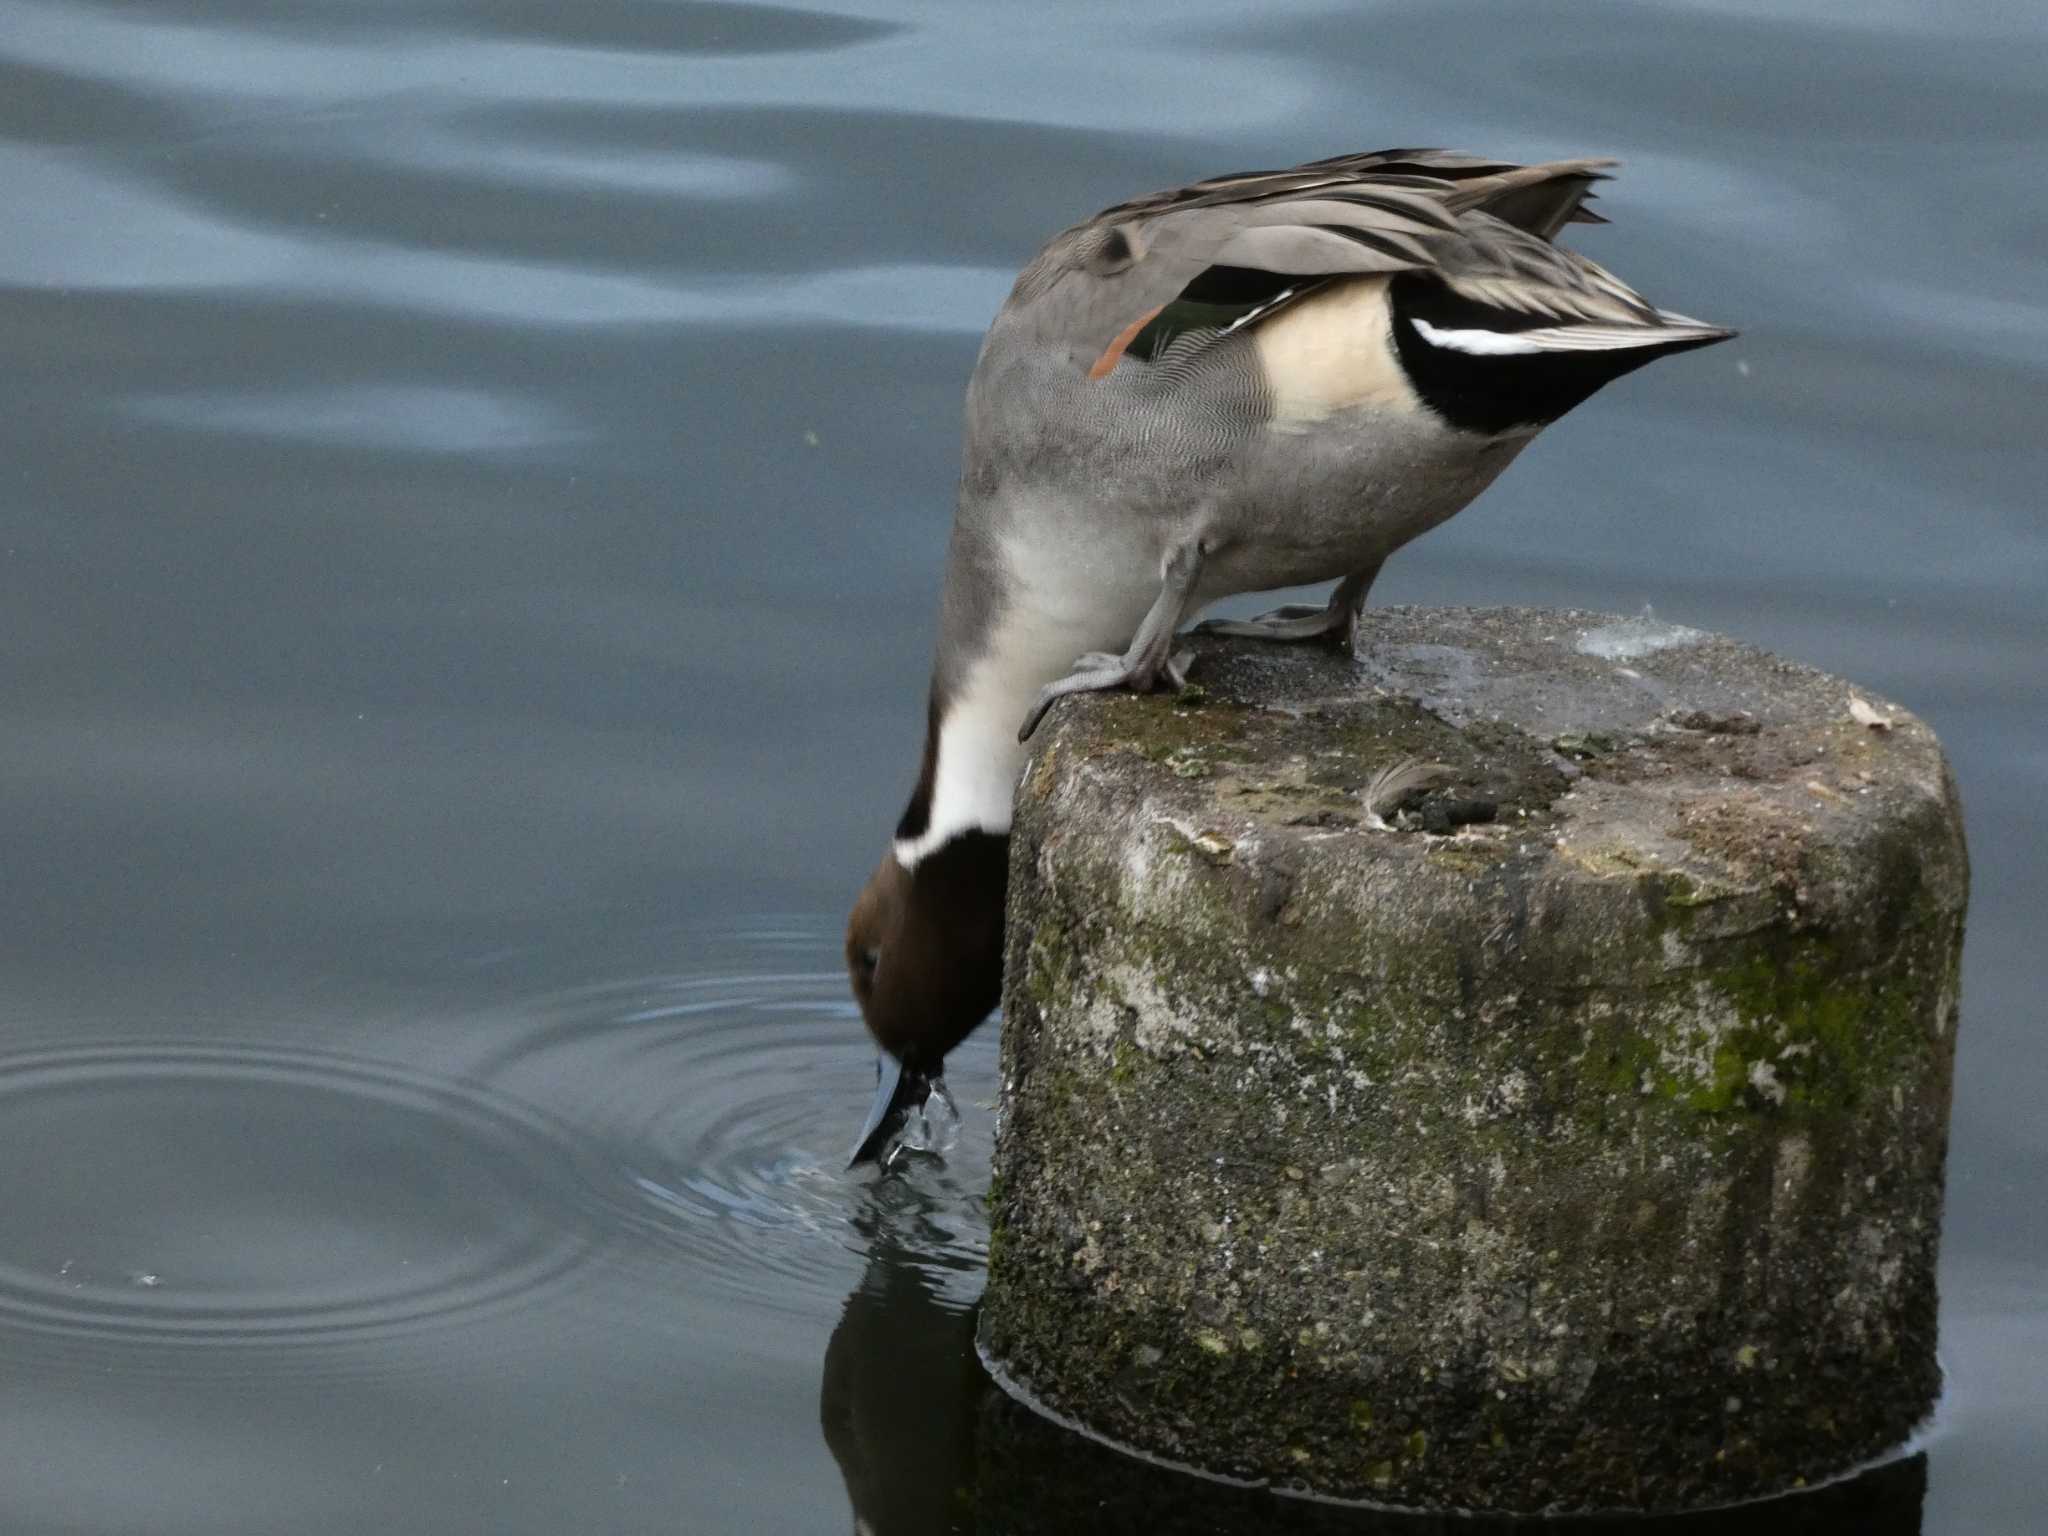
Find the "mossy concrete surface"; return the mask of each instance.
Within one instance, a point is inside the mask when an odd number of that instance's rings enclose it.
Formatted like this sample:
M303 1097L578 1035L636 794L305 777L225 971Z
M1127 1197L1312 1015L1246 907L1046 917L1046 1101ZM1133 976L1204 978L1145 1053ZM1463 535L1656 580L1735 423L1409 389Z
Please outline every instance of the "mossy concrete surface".
M1956 790L1936 739L1911 715L1825 675L1722 638L1588 613L1395 609L1368 613L1356 662L1310 646L1205 642L1187 695L1070 699L1049 716L1020 789L1012 848L1004 1065L983 1350L1021 1390L1113 1441L1234 1478L1398 1505L1500 1510L1681 1509L1773 1493L1830 1475L1900 1443L1936 1398L1935 1272L1967 871ZM1426 784L1380 775L1417 759L1440 766Z

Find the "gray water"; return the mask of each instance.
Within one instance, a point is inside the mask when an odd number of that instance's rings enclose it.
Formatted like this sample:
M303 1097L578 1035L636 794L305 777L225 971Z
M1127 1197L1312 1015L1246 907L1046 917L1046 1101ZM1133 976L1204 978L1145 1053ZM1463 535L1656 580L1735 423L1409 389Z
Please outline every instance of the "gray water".
M1574 5L895 4L831 11L687 0L0 0L0 831L0 1528L10 1532L564 1532L1029 1531L1059 1496L1098 1511L1101 1530L1253 1531L1307 1518L1121 1467L992 1399L966 1345L981 1263L995 1027L953 1069L967 1133L949 1160L882 1186L835 1171L872 1079L834 958L838 916L881 848L912 776L966 370L1011 273L1052 229L1124 195L1198 175L1416 141L1523 158L1600 151L1628 160L1582 246L1671 306L1744 328L1741 341L1627 379L1548 434L1480 504L1394 561L1379 600L1643 608L1839 670L1930 719L1955 759L1976 859L1943 1274L1948 1398L1922 1458L1795 1511L1678 1528L1988 1533L2042 1529L2034 1456L2048 1440L2048 1037L2041 1031L2048 344L2048 29L2037 5L1871 0Z

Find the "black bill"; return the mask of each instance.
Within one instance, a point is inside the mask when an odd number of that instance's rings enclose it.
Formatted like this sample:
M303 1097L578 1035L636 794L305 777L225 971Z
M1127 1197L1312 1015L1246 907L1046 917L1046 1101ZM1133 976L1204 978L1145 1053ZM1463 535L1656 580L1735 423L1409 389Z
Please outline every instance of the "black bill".
M877 1090L847 1165L851 1169L863 1163L877 1160L890 1139L902 1126L910 1110L924 1102L930 1092L930 1079L920 1072L905 1069L895 1057L885 1052L877 1056Z

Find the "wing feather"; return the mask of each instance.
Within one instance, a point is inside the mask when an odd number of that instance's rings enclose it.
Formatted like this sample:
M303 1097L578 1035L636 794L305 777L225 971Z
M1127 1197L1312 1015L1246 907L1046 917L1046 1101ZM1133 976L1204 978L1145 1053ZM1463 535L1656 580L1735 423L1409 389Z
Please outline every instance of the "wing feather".
M1373 274L1430 273L1465 300L1557 332L1554 346L1614 347L1621 334L1671 321L1597 264L1550 242L1571 221L1602 221L1583 204L1615 162L1589 157L1527 166L1437 149L1397 149L1333 157L1280 171L1234 173L1128 200L1057 236L1021 276L1005 308L1005 320L1027 328L1045 344L1067 347L1095 377L1107 374L1126 353L1147 357L1170 337L1221 336L1264 319L1289 297L1327 280ZM1217 272L1274 276L1267 288L1220 307L1202 279ZM1564 334L1574 325L1601 328L1573 343Z
M1281 274L1311 276L1392 272L1411 269L1426 264L1412 257L1389 253L1361 240L1348 239L1336 230L1317 225L1274 224L1241 229L1217 249L1217 263Z

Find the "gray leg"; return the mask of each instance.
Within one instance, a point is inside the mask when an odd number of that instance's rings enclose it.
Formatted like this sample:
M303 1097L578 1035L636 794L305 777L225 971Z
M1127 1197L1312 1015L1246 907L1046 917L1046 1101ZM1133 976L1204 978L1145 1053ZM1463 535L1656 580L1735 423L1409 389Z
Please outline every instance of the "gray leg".
M1324 605L1289 604L1246 621L1208 620L1197 626L1197 632L1280 641L1322 640L1350 654L1354 649L1358 620L1368 592L1379 571L1379 563L1344 578Z
M1186 655L1175 656L1172 651L1177 628L1187 609L1201 568L1203 553L1199 539L1174 548L1165 561L1161 591L1123 656L1094 651L1078 658L1071 673L1042 689L1020 728L1018 740L1028 740L1053 702L1074 693L1127 687L1138 692L1184 687Z

